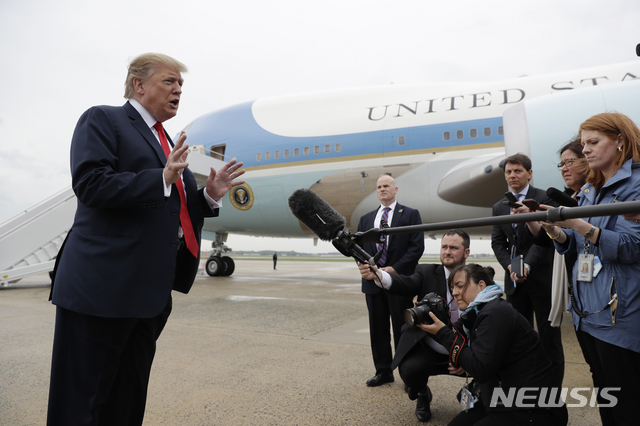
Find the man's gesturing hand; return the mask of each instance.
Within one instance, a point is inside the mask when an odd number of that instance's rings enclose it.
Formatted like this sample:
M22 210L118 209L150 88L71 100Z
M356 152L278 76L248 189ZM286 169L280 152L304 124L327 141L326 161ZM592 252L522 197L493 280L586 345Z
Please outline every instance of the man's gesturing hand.
M212 166L206 184L206 189L207 193L212 199L217 200L221 198L233 187L243 184L246 181L233 181L237 178L245 173L245 170L237 170L244 165L241 161L238 163L236 159L233 159L226 164L217 172Z
M184 143L187 137L185 132L181 132L180 136L177 141L172 151L169 155L163 171L164 179L168 186L176 182L180 177L184 170L189 165L186 161L189 145Z

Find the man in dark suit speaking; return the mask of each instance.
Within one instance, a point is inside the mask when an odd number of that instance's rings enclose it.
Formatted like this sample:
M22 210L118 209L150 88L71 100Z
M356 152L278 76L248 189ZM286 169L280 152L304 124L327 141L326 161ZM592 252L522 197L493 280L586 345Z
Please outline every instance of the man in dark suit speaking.
M505 279L504 283L506 298L520 314L521 314L534 326L534 313L541 342L547 354L556 367L558 381L557 386L561 386L564 370L564 358L560 327L552 327L548 318L551 308L551 294L552 272L554 252L545 247L534 244L532 236L525 224L511 224L493 225L491 244L495 255L505 271ZM530 183L533 173L531 161L525 154L515 154L505 159L504 164L505 179L510 191L519 202L528 199L534 199L540 204L557 206L556 202L549 198L544 190L533 187ZM493 205L493 216L511 214L511 208L503 203L508 199L504 198ZM511 268L512 259L519 255L523 256L523 274L519 277Z
M185 161L187 155L186 134L182 132L173 149L161 123L176 115L182 91L182 74L188 70L181 62L162 54L142 54L129 64L124 96L129 100L123 107L99 106L88 109L78 120L71 144L72 185L78 201L74 222L58 255L52 286L52 301L57 306L48 412L48 425L141 425L143 420L149 376L158 338L170 313L172 305L171 290L188 292L194 280L200 260L200 236L205 217L217 216L222 198L229 189L244 182L233 180L244 173L242 163L228 162L216 172L212 167L205 188L198 190L194 176Z
M416 295L419 302L426 294L434 292L447 301L452 322L458 319L459 313L457 306L451 295L447 282L449 271L460 265L464 265L470 253L470 238L464 230L453 229L446 232L442 238L440 252L440 264L419 264L414 274L407 276L379 271L375 266L370 269L368 265L359 265L362 278L375 280L376 285L384 288L386 293L413 298ZM411 400L417 400L415 414L420 423L431 419L430 403L432 395L427 383L430 376L459 372L449 367L449 351L442 346L428 333L418 327L405 325L391 368L397 367L406 386Z
M365 294L369 317L369 326L371 346L374 364L376 371L374 376L366 382L368 386L377 386L394 381L391 365L393 359L391 346L390 321L393 328L394 348L398 345L402 328L404 310L413 306L412 298L385 294L373 281L362 278L362 290ZM396 196L398 189L394 178L386 174L379 177L377 184L377 194L381 204L377 209L362 216L358 225L358 231L365 231L382 225L393 227L423 224L418 210L397 203ZM385 271L407 275L413 273L424 250L424 234L420 232L393 235L382 239L379 244L363 244L363 249L373 256L382 248L383 254L378 264Z

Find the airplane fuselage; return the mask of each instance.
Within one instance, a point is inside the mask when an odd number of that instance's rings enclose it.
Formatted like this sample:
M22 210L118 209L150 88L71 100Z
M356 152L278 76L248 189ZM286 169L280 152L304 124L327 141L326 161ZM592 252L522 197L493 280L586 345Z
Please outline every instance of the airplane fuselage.
M419 209L424 223L438 222L490 215L489 207L499 199L507 188L499 165L505 154L502 113L508 108L533 98L611 83L631 81L640 76L640 62L626 63L546 75L491 82L395 85L270 98L241 104L202 116L185 127L190 145L203 145L214 158L235 157L246 164L246 184L231 192L219 217L205 224L205 238L212 238L213 233L233 233L279 237L310 237L314 235L288 211L287 199L297 188L311 188L347 219L347 228L354 230L361 215L378 206L375 188L377 177L387 172L397 180L399 202ZM558 136L557 147L571 138L572 134ZM477 235L486 235L487 229L471 230ZM557 186L562 188L562 179L557 174ZM556 153L551 151L548 156L555 161Z

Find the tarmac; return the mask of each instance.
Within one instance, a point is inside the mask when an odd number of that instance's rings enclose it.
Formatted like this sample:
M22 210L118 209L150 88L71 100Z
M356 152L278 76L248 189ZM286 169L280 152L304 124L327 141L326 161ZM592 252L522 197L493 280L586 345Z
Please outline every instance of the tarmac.
M281 256L274 271L271 259L255 260L236 258L236 269L231 277L210 277L203 273L199 274L190 293L185 295L174 292L173 311L159 341L151 377L144 425L419 425L414 413L415 401L409 401L399 374L395 371L395 382L371 389L364 382L375 374L369 343L367 311L357 268L352 262L328 261L293 261ZM47 273L26 279L0 290L0 426L45 425L55 308L48 300L50 283ZM433 393L432 418L426 425L445 425L460 412L460 407L455 397L466 379L453 376L438 376L430 379L429 384ZM591 378L571 327L570 314L566 312L562 327L566 366L563 386L567 388L592 388ZM601 425L597 408L587 407L569 407L569 425ZM591 390L580 392L588 398ZM567 402L577 403L568 395Z

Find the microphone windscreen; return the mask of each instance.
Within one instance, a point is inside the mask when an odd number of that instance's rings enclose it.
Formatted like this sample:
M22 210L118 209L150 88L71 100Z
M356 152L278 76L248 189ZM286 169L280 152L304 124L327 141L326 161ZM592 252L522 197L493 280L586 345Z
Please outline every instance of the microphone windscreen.
M335 238L340 230L346 226L346 219L341 215L328 203L312 191L308 189L298 189L288 198L289 207L293 215L304 224L323 241L329 241Z
M568 194L553 187L547 189L546 193L552 200L556 201L559 205L569 207L574 207L578 206L577 201L570 196Z

